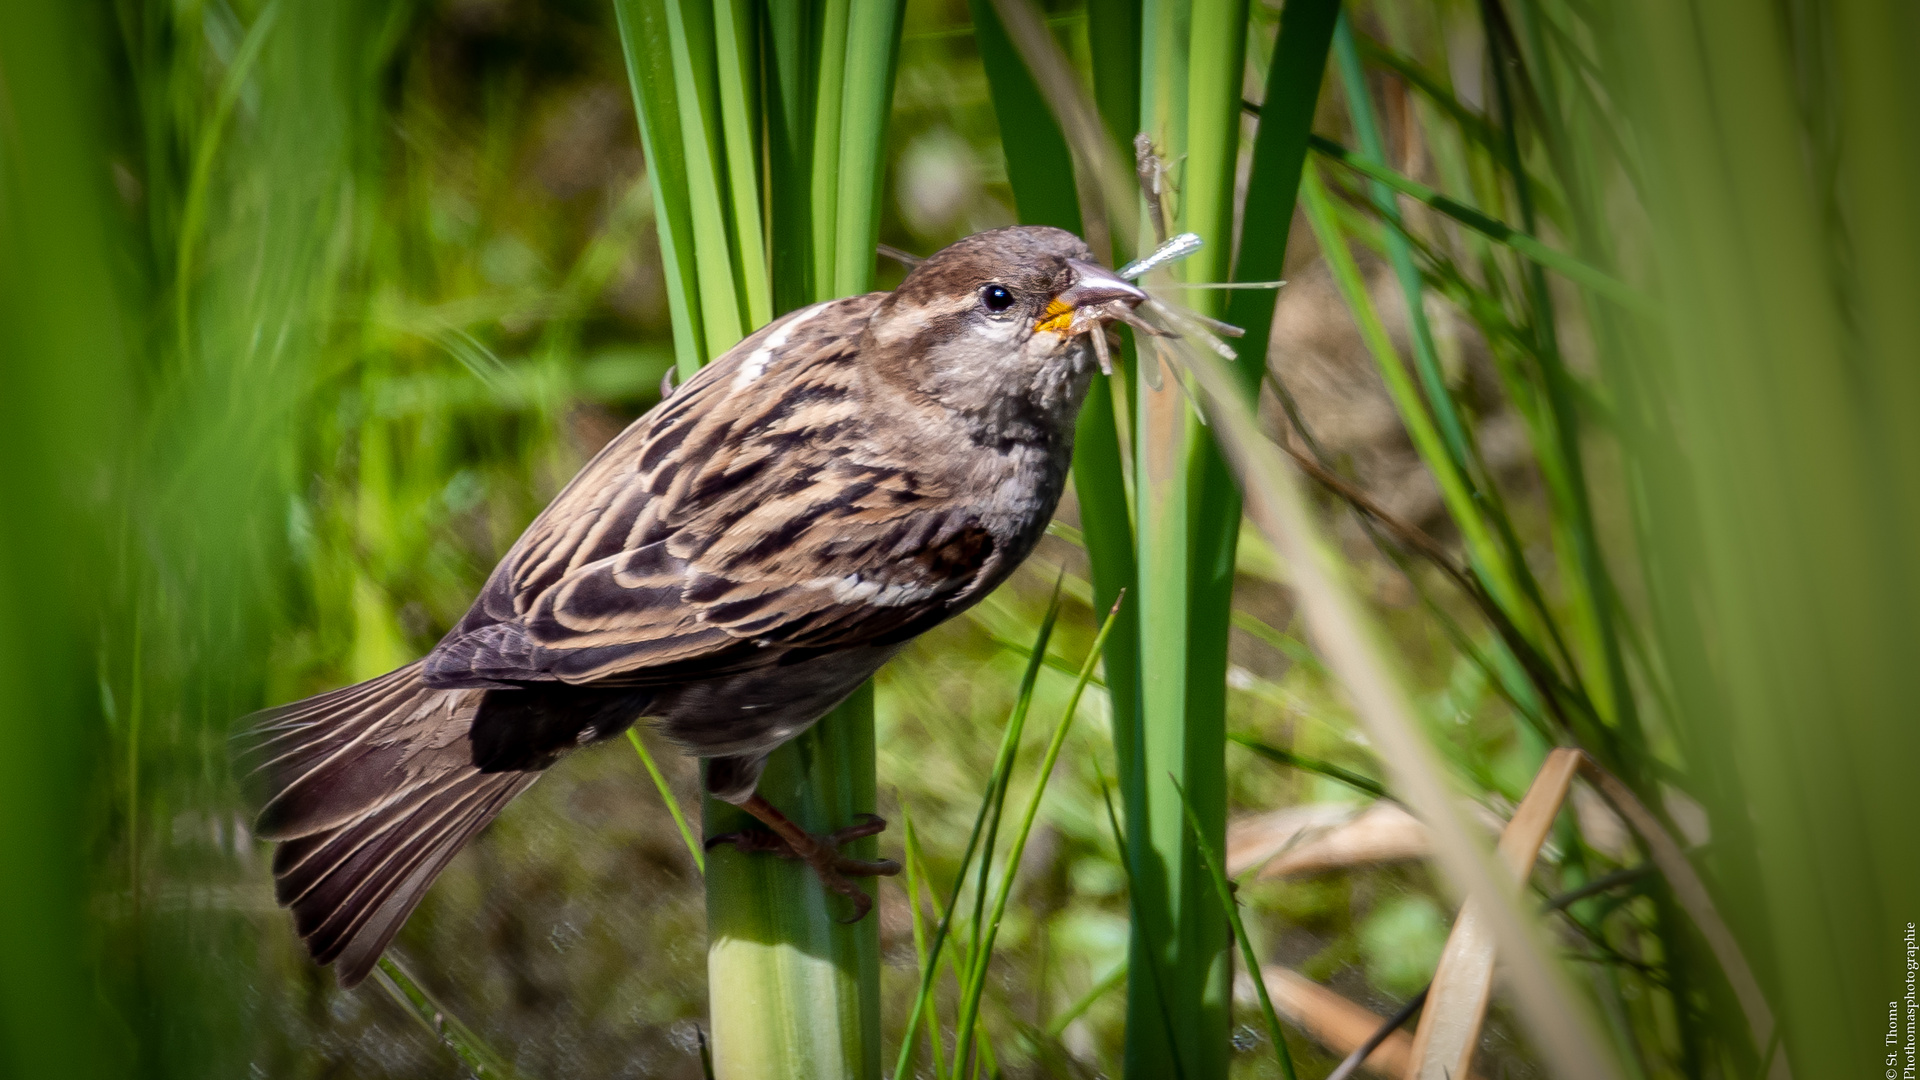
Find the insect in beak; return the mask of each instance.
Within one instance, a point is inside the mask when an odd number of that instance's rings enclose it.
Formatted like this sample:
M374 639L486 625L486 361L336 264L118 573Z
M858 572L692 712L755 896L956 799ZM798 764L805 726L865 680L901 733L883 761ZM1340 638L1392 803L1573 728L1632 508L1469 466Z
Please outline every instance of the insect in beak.
M1060 334L1069 339L1090 332L1094 349L1103 373L1111 375L1111 363L1104 334L1104 321L1129 315L1133 307L1148 299L1146 293L1109 270L1081 260L1069 259L1067 264L1075 273L1075 281L1051 301L1034 329Z

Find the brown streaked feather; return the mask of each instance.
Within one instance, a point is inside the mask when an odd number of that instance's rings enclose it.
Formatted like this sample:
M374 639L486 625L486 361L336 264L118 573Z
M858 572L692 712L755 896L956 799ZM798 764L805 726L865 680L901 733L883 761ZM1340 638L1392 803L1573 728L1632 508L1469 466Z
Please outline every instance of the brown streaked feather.
M270 794L256 823L257 835L280 842L273 861L277 901L293 910L296 929L319 963L341 958L338 974L343 987L361 981L444 864L540 773L531 770L487 772L474 763L468 733L485 695L479 690L436 690L423 684L419 662L380 678L257 715L246 735L239 759Z
M868 436L874 417L862 411L860 337L880 293L803 309L755 334L703 371L604 450L529 528L490 580L479 603L427 660L427 682L437 686L497 686L537 682L655 684L734 673L777 663L789 651L901 641L945 617L952 601L968 592L997 554L993 539L969 510L969 493L956 491L938 474L874 455Z

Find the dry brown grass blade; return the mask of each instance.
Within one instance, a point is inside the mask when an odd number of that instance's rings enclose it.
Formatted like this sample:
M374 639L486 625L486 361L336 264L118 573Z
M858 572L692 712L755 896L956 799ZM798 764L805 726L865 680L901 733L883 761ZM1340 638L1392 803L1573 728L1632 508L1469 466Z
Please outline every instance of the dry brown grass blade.
M1432 850L1427 828L1398 804L1383 800L1363 808L1337 803L1308 804L1241 818L1229 825L1227 859L1229 876L1236 876L1258 865L1260 877L1271 878L1428 857Z
M1405 1076L1412 1080L1446 1080L1466 1074L1476 1049L1491 992L1495 957L1495 942L1476 901L1469 898L1457 918L1440 961L1413 1042L1413 1052ZM1551 752L1501 836L1497 852L1517 882L1525 880L1568 794L1583 757L1580 751L1562 748Z
M1624 783L1590 757L1581 755L1581 773L1641 838L1652 861L1668 882L1676 900L1706 939L1746 1016L1754 1044L1759 1053L1766 1054L1774 1035L1776 1020L1754 974L1729 927L1719 915L1704 884L1678 844L1661 823ZM1791 1080L1787 1053L1773 1053L1767 1080Z
M1338 555L1325 543L1293 467L1266 437L1219 360L1192 348L1184 358L1211 419L1214 435L1241 482L1247 515L1292 569L1297 595L1316 649L1352 699L1354 710L1392 774L1394 788L1429 827L1437 863L1454 889L1478 902L1491 937L1500 950L1519 1013L1552 1074L1564 1080L1615 1080L1620 1074L1610 1047L1555 961L1555 954L1538 933L1534 914L1522 910L1510 874L1497 866L1457 801L1449 775L1416 720L1414 706L1370 618L1345 584Z
M1387 1020L1381 1016L1293 970L1279 965L1267 965L1261 970L1276 1011L1324 1047L1337 1054L1348 1055L1365 1044ZM1406 1031L1396 1031L1388 1035L1360 1066L1371 1074L1384 1077L1400 1077L1411 1058L1412 1038ZM1479 1080L1478 1074L1462 1074L1472 1080Z

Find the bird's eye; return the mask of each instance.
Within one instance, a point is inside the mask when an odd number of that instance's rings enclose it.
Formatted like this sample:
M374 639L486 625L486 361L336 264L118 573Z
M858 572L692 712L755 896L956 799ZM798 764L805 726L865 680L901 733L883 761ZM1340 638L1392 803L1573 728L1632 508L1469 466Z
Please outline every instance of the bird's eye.
M980 294L983 302L989 311L999 313L1007 310L1014 304L1014 298L1011 292L1003 286L998 284L991 284L982 288Z

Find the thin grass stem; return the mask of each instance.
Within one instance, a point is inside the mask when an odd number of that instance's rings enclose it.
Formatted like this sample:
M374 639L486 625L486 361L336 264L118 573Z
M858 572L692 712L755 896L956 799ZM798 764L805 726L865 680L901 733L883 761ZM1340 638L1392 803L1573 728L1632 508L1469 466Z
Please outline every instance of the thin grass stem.
M1645 313L1654 312L1654 301L1612 275L1572 255L1554 249L1527 232L1507 224L1405 176L1375 160L1371 160L1324 136L1311 137L1314 151L1432 209L1496 243L1501 244L1580 285L1630 310Z
M1256 991L1280 1072L1288 1080L1295 1080L1296 1074L1285 1036L1268 992L1259 959L1253 948L1233 894L1233 888L1225 874L1220 858L1202 832L1201 825L1184 790L1176 782L1197 848L1212 880L1218 897L1232 928L1233 934Z
M193 263L210 196L213 171L229 120L277 20L281 6L280 0L271 0L256 15L223 74L215 105L195 147L193 164L184 200L176 246L174 277L176 330L180 357L192 355L190 305L194 278Z
M1423 280L1414 265L1409 244L1399 232L1390 228L1385 235L1389 263L1401 288L1406 307L1415 369L1455 469L1470 478L1477 455L1470 442L1470 436L1440 369L1438 351L1426 313ZM1333 53L1344 89L1349 113L1365 159L1383 165L1386 159L1385 145L1375 120L1371 97L1358 57L1350 19L1343 13L1334 30ZM1401 220L1394 194L1386 184L1376 181L1372 191L1373 203L1383 219L1391 223Z
M493 1050L467 1025L451 1013L411 975L397 958L388 953L379 960L374 973L375 980L387 994L429 1033L455 1055L476 1080L510 1080L515 1074L505 1059Z
M1465 537L1476 564L1487 573L1492 592L1505 611L1520 610L1522 593L1477 505L1469 482L1456 464L1422 402L1375 307L1336 218L1325 187L1315 169L1307 169L1302 182L1302 197L1308 218L1337 285L1354 316L1363 338L1416 448L1434 472L1445 503Z
M900 801L903 823L904 869L916 959L919 970L929 970L928 934L921 904L921 886L925 878L923 859L916 829L909 806L903 797ZM921 1007L915 1016L924 1022L928 1035L929 1050L935 1078L947 1075L936 1002L930 995L921 1000Z
M703 844L683 813L669 785L642 739L634 729L629 728L625 736L635 750L666 807L671 815L697 869L704 875L705 871L705 856Z
M1044 1030L1049 1037L1059 1038L1068 1026L1084 1014L1102 997L1124 983L1128 973L1128 966L1123 960L1105 975L1096 980L1088 990L1049 1020Z
M1059 612L1061 600L1061 579L1057 579L1051 601L1023 675L1013 712L1007 727L1007 753L1002 767L996 768L987 798L987 813L984 840L980 853L971 919L974 948L968 968L970 981L975 970L983 970L988 956L980 949L986 916L991 871L1001 822L1022 735L1029 712L1036 683Z
M1328 777L1375 798L1392 798L1392 794L1381 783L1330 762L1274 747L1252 736L1240 733L1228 733L1229 740L1274 763Z
M992 840L982 853L981 840L987 834L989 816L997 817L999 804L1004 801L1004 789L1014 764L1032 690L1058 611L1060 593L1057 583L1054 596L1030 652L1019 695L1002 733L1001 742L967 842L958 865L950 895L933 936L928 964L922 966L920 985L910 1011L894 1073L894 1080L905 1080L920 1019L930 997L942 954L947 944L954 915L959 909L975 854L980 852L983 865L991 861ZM976 892L976 928L985 887L984 875ZM970 975L974 960L970 956L963 968L969 975L960 980L963 987Z
M1106 618L1082 667L1077 680L1052 734L1004 866L984 934L976 934L975 957L957 1025L956 1047L966 1046L977 1022L981 997L993 948L1025 847L1058 757L1104 644L1116 621L1122 598ZM971 1054L957 1049L963 1072Z
M1133 865L1129 852L1127 836L1113 802L1111 786L1095 760L1095 768L1101 791L1106 817L1123 872L1131 888L1134 880ZM1160 1005L1157 1016L1161 1027L1160 1036L1165 1039L1169 1049L1172 1071L1177 1080L1185 1080L1187 1074L1174 1037L1172 1016L1165 1003L1164 986L1159 980L1158 968L1150 967L1146 975L1152 982L1152 999ZM1130 1006L1133 971L1129 967Z

